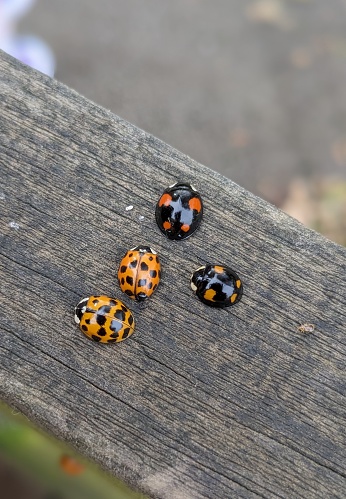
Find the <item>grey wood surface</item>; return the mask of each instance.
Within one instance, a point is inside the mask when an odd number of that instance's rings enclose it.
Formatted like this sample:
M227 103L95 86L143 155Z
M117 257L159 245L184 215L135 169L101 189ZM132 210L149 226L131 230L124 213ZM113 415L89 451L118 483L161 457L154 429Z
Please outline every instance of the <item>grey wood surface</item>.
M138 490L156 498L313 498L346 497L345 378L346 350L345 323L346 281L346 250L307 229L272 206L223 177L84 98L68 88L24 66L2 53L0 57L0 169L1 173L0 306L0 397L60 438L66 440ZM73 323L73 306L84 296L102 293L121 298L132 310L137 322L135 335L118 345L99 345L85 338ZM154 206L163 189L178 180L190 181L201 191L206 209L200 230L183 243L166 240L155 224ZM160 253L164 277L155 295L142 307L120 293L116 280L117 266L126 250L138 244L149 244ZM198 301L188 286L191 272L208 261L228 264L238 272L244 283L243 300L227 310L210 309ZM312 334L301 333L296 327L309 321L317 327Z

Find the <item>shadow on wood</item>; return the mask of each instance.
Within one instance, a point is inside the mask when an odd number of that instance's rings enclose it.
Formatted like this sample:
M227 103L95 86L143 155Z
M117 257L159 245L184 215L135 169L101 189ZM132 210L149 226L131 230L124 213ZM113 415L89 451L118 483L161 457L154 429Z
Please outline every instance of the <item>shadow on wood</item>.
M0 58L1 284L1 326L0 359L1 397L48 430L71 444L137 489L157 498L301 497L310 498L343 497L346 488L345 405L346 320L345 248L337 246L231 182L60 84L24 66L2 53ZM94 293L120 297L136 316L136 333L125 342L115 345L100 345L87 340L73 324L73 308L80 298ZM178 180L192 181L204 197L205 215L199 231L182 243L166 240L155 224L155 203L163 189ZM121 294L116 281L117 266L126 250L139 244L150 244L160 255L164 276L157 292L142 306ZM197 300L189 286L191 272L207 262L224 263L237 270L244 283L244 296L238 305L223 310L211 309ZM315 331L309 335L297 329L302 323L314 323Z

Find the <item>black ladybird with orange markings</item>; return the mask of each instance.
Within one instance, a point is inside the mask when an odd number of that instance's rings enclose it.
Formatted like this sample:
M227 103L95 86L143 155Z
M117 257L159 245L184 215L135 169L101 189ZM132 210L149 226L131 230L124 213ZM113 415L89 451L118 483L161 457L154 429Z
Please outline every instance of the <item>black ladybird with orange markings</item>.
M207 305L214 307L221 308L227 307L235 304L241 299L243 290L242 283L238 275L231 269L225 266L208 264L208 265L201 267L194 272L191 278L191 287L201 301Z
M187 183L177 183L165 189L158 202L156 208L156 221L161 231L171 240L180 240L185 239L193 234L195 230L199 227L203 214L203 205L201 197L194 187Z

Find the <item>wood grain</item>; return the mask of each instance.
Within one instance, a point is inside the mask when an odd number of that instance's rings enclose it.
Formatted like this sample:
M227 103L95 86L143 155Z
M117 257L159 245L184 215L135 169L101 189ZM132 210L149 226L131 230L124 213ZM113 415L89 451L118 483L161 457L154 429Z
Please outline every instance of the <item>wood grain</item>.
M156 498L307 498L346 497L346 424L345 248L334 244L228 180L58 83L24 66L2 53L0 59L0 128L1 214L0 257L1 297L0 320L1 397L49 431L72 444L138 490ZM138 325L132 338L118 345L100 345L87 340L73 324L73 307L83 296L102 293L119 297L132 309ZM205 213L201 228L189 239L180 243L166 240L155 224L154 210L162 189L178 180L192 181L204 197ZM149 244L160 253L164 276L156 294L142 307L121 294L116 281L117 265L126 250L138 244ZM231 265L244 281L244 296L240 303L226 310L213 310L199 302L188 287L191 272L208 261ZM300 333L296 328L307 321L317 327L313 334Z

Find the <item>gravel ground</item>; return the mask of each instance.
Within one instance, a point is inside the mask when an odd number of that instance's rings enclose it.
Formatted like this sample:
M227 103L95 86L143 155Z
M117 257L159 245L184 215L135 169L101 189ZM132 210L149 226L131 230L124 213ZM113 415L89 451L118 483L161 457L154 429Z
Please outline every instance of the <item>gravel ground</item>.
M333 175L346 178L346 0L213 0L176 0L172 2L161 0L41 0L21 24L21 32L37 34L49 43L57 58L57 78L86 96L167 142L254 192L279 205L285 197L288 185L296 177L311 178Z

